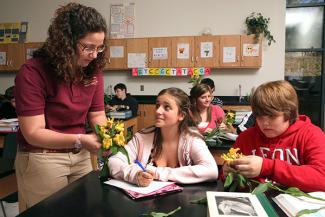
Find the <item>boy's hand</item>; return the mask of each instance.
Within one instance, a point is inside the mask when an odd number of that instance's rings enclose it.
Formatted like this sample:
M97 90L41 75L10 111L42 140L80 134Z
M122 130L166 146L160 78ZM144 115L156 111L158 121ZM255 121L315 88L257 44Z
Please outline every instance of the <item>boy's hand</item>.
M228 173L232 172L236 172L236 171L233 166L232 163L233 162L228 162L226 161L223 166L222 168L223 170L224 177L227 177Z
M150 171L147 172L139 171L136 176L137 180L137 185L140 187L146 187L150 185L150 184L153 180L153 173L154 172Z
M262 158L258 156L250 155L251 156L246 156L239 159L233 161L232 164L236 171L242 175L243 175L248 178L254 178L260 175L261 170L262 166L263 159Z

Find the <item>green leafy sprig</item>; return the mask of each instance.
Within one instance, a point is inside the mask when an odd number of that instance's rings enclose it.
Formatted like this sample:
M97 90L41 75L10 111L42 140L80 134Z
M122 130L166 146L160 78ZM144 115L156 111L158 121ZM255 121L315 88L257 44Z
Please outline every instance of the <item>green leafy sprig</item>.
M264 34L264 36L268 41L268 45L270 46L272 42L276 42L274 39L273 35L271 33L268 28L268 23L269 25L270 18L264 18L261 13L257 13L253 12L247 17L246 18L245 22L247 26L247 34L255 34L255 36L258 40L260 35L260 34Z
M181 208L180 206L170 212L166 213L160 212L151 212L147 214L142 214L143 216L156 217L167 217L172 215L178 211L182 209Z

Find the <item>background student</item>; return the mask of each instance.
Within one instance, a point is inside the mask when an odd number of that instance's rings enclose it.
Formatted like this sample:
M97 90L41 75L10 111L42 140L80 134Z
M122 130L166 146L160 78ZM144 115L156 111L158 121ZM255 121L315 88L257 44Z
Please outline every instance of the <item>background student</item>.
M105 48L107 28L104 18L93 8L74 3L70 3L57 9L48 31L48 37L44 45L33 54L33 58L27 61L21 68L15 80L15 92L16 106L20 127L18 134L18 150L15 164L19 192L26 203L26 208L30 207L72 182L88 173L92 170L89 151L96 153L101 146L95 134L85 134L85 122L87 118L92 127L95 123L103 125L106 121L103 102L104 94L102 69L105 63Z
M240 148L241 152L246 156L233 162L230 166L226 164L223 166L224 176L231 171L236 171L249 178L254 178L262 181L266 179L288 187L298 187L300 190L309 192L316 191L325 191L325 134L321 129L311 123L310 119L306 116L302 115L298 115L298 100L296 92L289 82L285 81L275 81L261 84L253 94L251 103L253 114L256 118L256 122L255 126L248 129L240 134L236 140L233 148Z
M191 106L191 110L195 124L197 125L201 133L208 132L217 127L225 128L226 126L222 123L225 118L225 114L223 110L220 106L211 104L212 97L212 93L211 89L208 85L200 83L202 84L195 85L190 92Z
M136 99L134 99L128 92L127 94L127 89L126 85L122 83L119 83L114 86L115 95L107 108L110 109L117 111L130 110L132 111L132 115L133 117L137 116L138 107L138 103Z
M14 90L14 86L10 86L12 87L7 88L5 92L4 97L0 105L0 119L6 118L5 119L17 118L16 109L15 110L16 104L15 106Z
M216 180L218 176L218 169L215 161L196 127L193 127L193 123L189 114L190 106L190 101L186 93L177 88L169 88L161 91L158 95L156 103L156 118L155 127L151 127L143 130L135 134L132 140L125 147L129 154L131 164L129 164L125 155L119 153L111 157L109 161L110 172L113 177L119 179L142 186L148 186L153 179L164 181L168 180L180 183L196 183L211 180ZM137 160L146 167L146 173L133 161Z
M211 89L212 93L212 97L211 104L220 106L221 108L223 105L223 101L219 98L215 96L213 96L213 94L215 90L215 85L213 80L209 78L205 78L203 79L202 79L200 83L205 84L207 84Z

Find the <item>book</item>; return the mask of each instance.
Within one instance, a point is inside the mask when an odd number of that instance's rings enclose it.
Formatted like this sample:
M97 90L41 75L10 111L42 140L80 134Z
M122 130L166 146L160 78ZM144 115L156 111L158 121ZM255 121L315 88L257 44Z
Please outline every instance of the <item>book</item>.
M103 183L114 186L121 189L122 190L129 196L133 199L137 199L141 198L150 197L167 194L168 193L179 192L183 190L183 188L177 185L173 182L152 181L149 186L145 187L139 187L133 184L120 180L115 179L111 179Z
M207 212L209 217L215 217L219 216L228 217L252 216L259 217L264 217L271 216L276 217L278 215L264 194L255 195L250 193L234 192L220 192L208 191L207 194L208 210Z
M288 194L279 194L279 195L273 198L274 202L289 216L291 217L296 216L296 214L300 211L304 209L317 209L321 207L325 207L325 201L322 201L305 197L306 196L295 197ZM311 217L315 216L320 217L325 217L325 209L322 209L315 213L314 213L307 215L303 215L306 216ZM313 192L308 194L310 194L310 195L321 198L325 199L325 192Z
M127 110L123 111L111 111L108 113L109 117L119 119L127 119L131 117L132 117L132 111L130 110Z
M19 127L18 119L16 118L12 118L14 119L1 119L0 122L0 133L4 133L17 132Z

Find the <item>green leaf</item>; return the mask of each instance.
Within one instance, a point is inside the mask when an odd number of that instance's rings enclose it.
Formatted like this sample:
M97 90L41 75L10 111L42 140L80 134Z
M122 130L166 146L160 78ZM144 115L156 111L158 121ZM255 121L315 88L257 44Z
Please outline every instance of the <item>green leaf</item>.
M112 154L117 154L118 150L118 147L116 146L111 146L110 149L112 152Z
M224 183L224 188L226 189L230 187L230 186L233 182L234 177L234 173L230 172L230 174L229 172Z
M96 125L94 126L96 134L99 140L102 141L103 139L100 134L100 126L98 124L94 124Z
M263 193L268 190L269 186L268 183L261 183L253 190L252 194L258 194Z
M245 188L245 187L247 183L247 178L242 175L237 173L237 177L240 189L241 188Z
M129 165L130 163L130 161L128 153L126 149L124 148L126 147L121 147L117 150L119 151L127 157L128 161Z
M325 209L325 206L324 206L322 207L321 207L317 209L305 209L300 211L295 215L298 217L306 214L310 214L318 212L320 210Z
M193 200L190 201L191 204L200 204L207 205L207 197L202 197L204 198L201 198Z
M238 187L238 183L239 184L237 180L235 180L232 184L229 189L229 192L235 192Z
M178 211L181 210L181 207L179 207L174 210L168 213L164 213L160 212L162 213L156 212L152 212L148 214L141 214L145 216L156 217L167 217L172 215Z
M291 187L287 189L286 188L285 193L289 194L293 196L304 196L309 197L310 195L306 193L305 193L298 188L294 187Z

